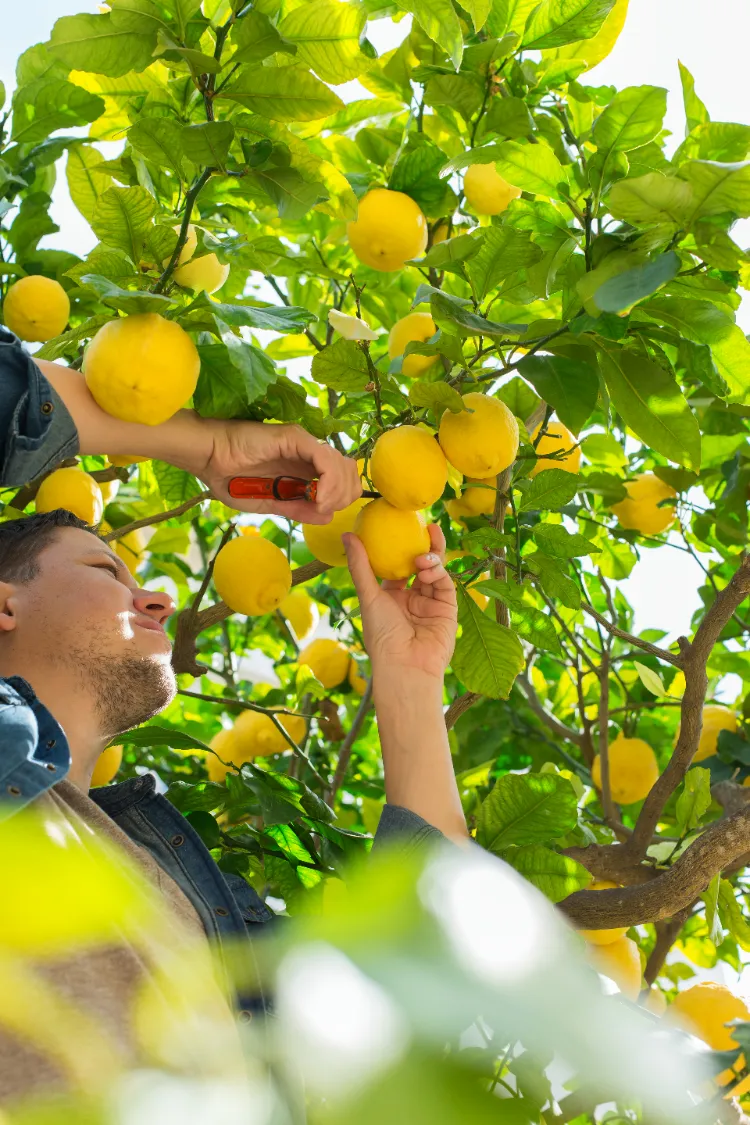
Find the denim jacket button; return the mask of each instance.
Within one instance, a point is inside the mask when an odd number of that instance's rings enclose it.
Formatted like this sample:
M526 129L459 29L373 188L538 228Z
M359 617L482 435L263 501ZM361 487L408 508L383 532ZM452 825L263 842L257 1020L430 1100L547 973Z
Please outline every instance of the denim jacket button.
M183 844L185 839L183 835L177 834L171 838L171 844L175 847L179 847Z
M18 786L14 785L7 785L7 791L10 796L16 797L21 796L22 792Z
M48 771L52 772L56 772L57 766L53 763L46 763L46 767Z
M246 1009L242 1009L238 1014L238 1018L239 1022L244 1023L249 1023L253 1018L253 1012Z
M41 404L41 410L42 414L47 415L51 415L54 409L54 404L50 401L46 401Z
M216 907L214 911L216 915L224 917L228 916L229 912L226 908L222 907Z

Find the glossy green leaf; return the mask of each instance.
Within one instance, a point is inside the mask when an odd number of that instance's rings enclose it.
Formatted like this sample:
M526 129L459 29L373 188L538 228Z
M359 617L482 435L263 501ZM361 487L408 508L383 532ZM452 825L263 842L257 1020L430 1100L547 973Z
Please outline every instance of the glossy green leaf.
M559 902L576 892L585 889L591 882L592 876L580 863L541 844L531 844L526 846L509 849L503 853L503 860L508 863L554 903Z
M594 36L577 42L573 42L545 53L542 58L550 57L556 60L570 59L580 60L586 64L586 69L590 69L606 58L613 48L623 28L628 10L628 0L616 0L600 29Z
M232 58L232 64L241 63L258 62L280 51L295 53L297 49L285 41L265 14L253 8L234 23L231 33L230 42L236 48Z
M368 65L368 59L360 49L360 38L365 27L366 13L363 5L335 0L313 0L290 11L279 24L279 34L295 45L299 59L313 70L323 81L338 84L357 77Z
M693 199L692 187L686 181L657 172L651 172L642 176L621 180L614 184L609 195L609 209L614 216L637 226L658 223L672 223L679 224L685 221L690 212Z
M491 337L495 336L518 335L522 333L524 326L505 324L487 320L472 311L469 302L438 290L433 290L429 295L433 319L438 326L447 327L449 331L456 332L468 336L486 335Z
M634 666L641 682L650 693L658 697L666 695L666 688L660 675L652 669L638 661L634 661Z
M530 16L523 35L522 46L526 49L553 48L591 38L599 32L604 22L614 6L615 0L543 0Z
M641 265L618 274L603 283L594 293L594 301L602 311L619 313L628 310L639 301L655 293L665 285L680 271L680 257L673 251L669 251Z
M449 0L402 0L400 7L407 12L411 13L430 39L446 52L457 71L461 63L464 47L462 29L454 7Z
M708 112L705 105L695 92L695 82L692 74L679 60L678 62L686 120L686 134L690 133L693 129L709 120Z
M463 401L458 391L447 383L441 380L434 382L415 380L409 391L409 398L413 405L419 408L427 407L432 410L438 421L446 409L450 410L454 413L460 413L464 410Z
M507 699L516 677L524 667L525 659L520 641L512 630L492 620L479 609L460 583L457 587L459 610L459 625L461 630L452 660L453 671L468 690L495 699Z
M736 897L735 889L729 880L722 878L719 886L718 903L719 916L723 925L736 940L742 949L746 952L750 951L750 926Z
M54 24L48 48L52 57L61 61L69 68L115 77L143 70L151 64L156 40L157 27L145 22L131 26L121 20L117 23L112 13L63 16Z
M124 251L134 263L138 263L141 249L147 230L156 211L156 202L146 189L140 187L126 188L114 186L107 189L98 200L91 222L92 228L100 241L110 247Z
M234 135L234 127L230 121L215 121L182 127L180 142L183 153L192 163L206 167L221 167L225 164Z
M184 152L182 142L183 131L177 123L167 118L141 117L128 131L128 140L131 146L149 161L160 167L169 169L181 179L185 177L184 160Z
M161 495L167 509L179 506L189 499L201 495L205 490L198 480L190 473L165 462L154 459L151 463L152 470L157 481Z
M478 251L471 259L467 268L479 300L483 300L488 293L507 279L532 266L543 257L543 250L533 242L529 233L507 226L497 227L493 226L486 229Z
M497 146L498 154L495 162L498 173L509 183L527 192L557 199L563 198L569 188L567 171L561 164L551 148L543 143L532 145L524 145L518 142L510 141Z
M700 218L727 212L740 217L750 216L750 161L727 163L703 160L694 160L682 165L678 171L691 187L693 196L690 218L694 221Z
M101 153L92 146L82 144L69 147L66 167L66 178L71 198L74 204L88 222L92 220L99 198L112 185L112 177L105 172L99 171L96 166L102 162Z
M163 314L173 303L170 298L149 292L142 292L123 289L105 277L94 274L84 274L81 279L81 283L96 291L103 303L109 307L114 308L129 314L135 314L155 312Z
M577 435L588 420L596 405L599 392L599 378L596 370L588 364L560 356L550 356L530 355L521 360L518 370L533 386L541 398L553 408L563 424Z
M104 111L105 105L101 98L64 79L50 80L42 79L22 87L16 93L13 100L12 139L21 144L29 144L42 141L54 130L85 125L97 119Z
M484 122L486 132L495 132L502 136L512 139L531 135L534 130L534 121L524 100L518 97L506 97L493 99Z
M477 813L477 842L496 854L501 854L512 845L520 846L552 841L570 831L577 824L577 798L569 781L554 773L529 773L525 774L507 774L499 779Z
M255 346L246 342L236 334L217 316L216 320L221 338L227 349L230 361L242 377L246 402L251 403L263 397L267 389L277 378L277 370L273 362L265 353Z
M645 85L636 87L630 87L618 92L594 123L593 136L599 150L607 156L619 152L626 152L640 147L653 140L661 130L666 109L667 92L664 88Z
M278 68L268 67L248 67L241 70L237 79L219 93L217 98L234 101L265 118L278 121L309 121L327 117L341 109L344 103L332 90L308 71L295 66Z
M570 559L599 553L599 548L582 534L570 532L560 524L542 523L535 528L534 538L540 549L557 558Z
M334 390L342 392L363 392L370 381L370 377L365 355L361 347L353 341L339 339L316 354L312 363L312 377L318 382Z
M573 499L581 483L577 475L558 468L552 467L541 471L528 483L522 494L518 510L525 511L555 510L563 507Z

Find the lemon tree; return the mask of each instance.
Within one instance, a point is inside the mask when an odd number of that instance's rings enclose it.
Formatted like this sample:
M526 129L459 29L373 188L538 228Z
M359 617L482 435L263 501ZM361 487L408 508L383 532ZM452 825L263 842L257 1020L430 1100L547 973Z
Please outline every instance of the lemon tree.
M97 403L114 416L154 425L189 404L203 416L297 423L357 460L364 485L382 498L358 500L326 526L236 517L187 473L154 459L81 457L0 496L2 520L63 506L97 524L140 582L167 585L179 608L170 626L181 693L164 714L125 736L100 764L103 784L150 769L227 870L297 915L326 900L349 861L364 856L386 799L367 657L341 533L357 531L380 577L408 578L437 521L445 534L459 601L459 638L446 682L445 714L464 812L473 837L556 904L599 973L652 1012L685 1010L707 1048L736 1051L716 1061L723 1093L743 1092L747 1072L739 1042L715 1031L738 1006L685 990L694 971L737 966L750 945L746 915L750 697L748 545L750 346L735 316L750 274L738 221L750 217L749 125L716 120L683 66L685 138L665 131L666 90L655 85L602 86L587 73L611 51L627 16L627 0L458 4L195 0L113 0L100 11L61 16L20 58L0 118L0 319L40 357L80 369ZM604 1103L633 1097L582 1080L567 1106L549 1086L546 1063L492 1039L480 1065L516 1104L517 1121L599 1121ZM655 619L637 623L623 583L652 552L693 565L699 607L678 644ZM489 1111L473 1065L449 1059L439 1108L404 1093L413 1122L483 1120ZM91 232L89 248L50 249L57 179ZM437 1089L422 1022L414 1037L424 1055L390 1069L379 1091ZM374 1121L375 1096L347 1109L348 1120ZM380 21L391 20L394 47L378 55ZM679 596L668 582L656 602Z

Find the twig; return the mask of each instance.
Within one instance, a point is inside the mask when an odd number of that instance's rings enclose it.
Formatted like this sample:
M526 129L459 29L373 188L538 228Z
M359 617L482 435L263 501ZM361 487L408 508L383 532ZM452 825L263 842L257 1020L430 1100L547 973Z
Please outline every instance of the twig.
M372 698L373 692L372 679L370 677L349 730L340 749L337 765L331 785L326 798L326 802L329 806L333 806L339 790L345 779L354 743L358 737L366 717L372 705Z
M147 516L115 529L101 537L104 542L111 542L118 539L134 530L163 522L169 519L178 517L204 501L214 498L210 490L205 490L200 495L192 497L181 505L168 511Z
M524 356L510 364L505 364L501 367L493 371L476 376L476 381L479 382L497 379L500 376L518 368L518 367L528 355L532 355L552 340L568 332L569 326L566 324L560 328L549 334L541 338L535 343L527 348ZM522 346L526 347L525 342Z
M610 825L619 820L612 798L610 781L608 732L609 720L609 645L603 647L600 676L599 727L599 757L601 780L601 798L605 821Z
M460 717L476 702L483 697L480 694L468 691L453 701L445 713L445 724L447 730L451 730Z
M498 532L503 533L505 516L507 510L512 477L512 467L508 467L497 475L495 504L491 520L491 524ZM493 576L496 580L505 581L507 577L507 571L505 557L505 548L501 547L497 553L493 569ZM510 611L508 606L502 601L497 598L495 606L496 621L509 628L510 622Z
M162 293L172 275L180 255L186 243L192 210L198 195L212 174L212 169L206 168L201 174L186 194L185 207L177 240L171 256L161 275L153 287L153 293Z
M571 742L580 747L584 737L582 733L566 725L545 709L526 673L521 673L516 681L526 698L528 705L535 715L558 737Z
M683 656L679 654L674 654L651 643L643 640L619 628L602 615L592 606L583 600L580 607L612 636L622 640L654 656L658 659L671 664L679 668L683 668Z

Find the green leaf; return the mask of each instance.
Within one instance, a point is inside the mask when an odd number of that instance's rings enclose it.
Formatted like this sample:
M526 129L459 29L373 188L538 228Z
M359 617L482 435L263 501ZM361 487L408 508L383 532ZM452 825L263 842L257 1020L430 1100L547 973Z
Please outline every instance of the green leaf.
M315 381L340 392L352 393L363 392L370 379L367 361L363 351L354 341L339 339L316 354L313 359L311 371L312 377Z
M493 396L504 402L515 416L522 419L528 419L539 404L540 399L522 378L518 374L502 385Z
M592 38L601 28L614 5L615 0L543 0L530 16L521 42L524 49L537 49L552 48Z
M650 172L645 175L618 181L610 190L608 207L613 216L637 226L658 223L680 224L686 221L693 201L693 193L690 184L676 177L666 176L659 172Z
M562 652L559 639L551 616L544 611L529 605L524 605L518 612L514 612L512 616L512 622L519 635L535 648L561 656Z
M43 78L23 87L17 91L13 100L12 139L19 143L28 144L46 140L49 134L59 129L86 125L104 114L105 104L102 98L64 79L50 80Z
M705 904L706 923L708 927L710 940L717 946L721 943L723 936L723 930L719 916L718 905L721 877L718 872L711 880L706 890L702 896Z
M216 343L198 345L201 364L199 378L193 400L197 412L203 417L226 419L247 417L249 404L248 393L243 375L231 362L228 349L224 343Z
M685 776L683 788L678 797L675 808L678 832L681 837L687 832L698 827L703 816L708 810L711 804L711 784L710 769L696 766L689 770Z
M233 24L230 42L237 48L232 56L232 63L258 62L280 51L295 53L295 48L285 42L268 18L261 11L252 9Z
M524 666L525 660L521 642L512 630L494 621L483 613L459 583L457 587L461 633L458 639L452 661L453 671L468 690L496 699L507 699L516 677Z
M518 509L519 512L561 509L575 497L581 482L577 475L559 468L550 468L541 471L531 480L528 487L524 489Z
M605 578L610 578L614 580L620 580L629 576L637 561L637 556L628 543L622 540L603 539L601 548L601 552L597 559L597 564Z
M419 408L426 407L432 410L435 416L439 420L446 409L454 413L461 413L464 409L462 397L457 390L444 381L426 382L415 379L409 391L409 399L413 405Z
M255 184L276 204L280 218L295 221L303 217L313 207L329 198L328 193L321 183L308 181L293 167L269 167L256 170L246 178L246 183Z
M576 892L585 889L591 881L592 875L581 864L574 860L540 844L533 844L522 847L507 849L502 858L554 903L559 902Z
M400 191L411 196L428 215L439 214L445 210L445 202L449 189L439 176L439 171L445 160L444 152L421 134L417 134L415 138L410 138L406 148L393 168L388 185L389 189Z
M638 661L634 661L634 665L641 682L648 691L658 697L666 695L666 688L660 675L652 669Z
M105 172L97 171L95 167L103 161L100 152L91 145L76 145L69 148L66 166L66 176L68 187L72 201L81 214L90 222L93 217L96 205L100 197L112 184L112 177Z
M64 356L71 358L77 355L79 343L83 340L92 338L99 329L112 318L108 315L102 314L79 322L75 327L46 343L35 352L35 358L52 361L57 360Z
M246 403L251 403L264 396L267 389L275 380L278 373L273 361L258 348L244 341L232 331L218 316L216 322L221 338L227 349L230 362L242 378Z
M484 127L486 132L493 132L510 139L530 136L534 130L534 122L528 107L522 98L511 96L492 98L490 108L484 120Z
M707 216L728 213L741 217L750 217L750 162L726 163L710 161L692 160L680 166L678 173L691 186L693 198L691 221Z
M634 433L652 448L674 462L698 470L700 466L700 430L696 419L676 380L672 374L651 360L624 349L610 350L600 345L601 363L606 384L614 406Z
M529 607L525 599L527 587L519 586L516 582L494 579L489 579L473 583L470 588L502 602L517 611L521 611ZM465 538L462 545L467 546L467 542Z
M577 436L595 408L599 393L599 378L596 370L589 364L559 356L548 356L530 355L521 360L518 369L521 375L530 382L542 399L553 407L561 422Z
M478 252L472 257L467 267L469 275L479 300L483 300L488 294L505 280L532 266L543 257L543 249L533 242L530 233L506 225L502 227L487 227L480 244Z
M470 15L475 32L479 32L485 24L492 6L491 0L465 0L464 10Z
M534 538L540 549L556 558L569 559L599 553L600 549L584 536L578 533L570 533L561 524L541 523L534 529Z
M155 747L164 746L174 749L200 749L208 751L213 754L210 746L201 738L191 732L193 727L202 732L202 728L197 724L185 722L178 728L163 722L159 724L147 724L125 732L117 737L117 742L124 741L137 746L146 747Z
M509 141L497 146L496 168L499 174L509 183L529 193L550 197L554 199L562 199L569 191L568 173L551 149L544 143L524 145L514 141Z
M151 312L164 314L173 303L170 298L149 292L123 289L107 278L97 274L84 274L81 278L81 284L95 290L104 305L130 314L151 313Z
M628 310L639 301L655 293L672 279L680 270L680 259L674 251L669 251L644 264L619 274L604 282L594 293L594 301L602 311L617 313Z
M412 260L416 264L425 268L447 269L461 275L460 264L476 256L483 245L483 241L470 234L462 234L444 240L433 245L427 252L423 258ZM456 266L460 267L451 270L451 266Z
M454 7L450 0L401 0L399 7L412 14L430 39L445 51L457 71L460 67L464 48L462 29Z
M186 157L195 164L202 167L224 167L234 135L234 127L230 121L214 121L196 125L184 126L181 132L181 147Z
M646 85L635 87L628 87L617 93L594 123L593 137L600 153L608 157L615 152L625 152L641 147L654 139L661 130L666 109L667 90L663 88Z
M146 189L140 186L128 188L114 186L107 189L99 199L96 205L91 223L92 228L100 241L113 248L123 250L130 258L134 264L138 263L145 236L156 210L156 202Z
M730 933L745 952L750 951L750 925L746 919L735 895L735 889L727 879L721 879L718 897L718 906L719 914L722 924Z
M692 74L679 60L678 62L686 120L686 136L694 129L710 119L705 105L695 92L695 82Z
M485 335L492 336L521 335L525 330L525 326L499 323L487 320L472 311L469 301L426 286L420 286L413 305L420 303L429 296L432 316L436 324L441 327L457 328L460 333L467 336ZM421 290L429 290L429 293L422 295Z
M549 842L567 834L577 823L577 798L569 780L552 773L508 774L499 779L477 813L477 843L498 855L511 845L524 845Z
M540 551L524 556L524 567L538 576L540 586L548 596L557 599L565 606L572 609L580 609L581 597L580 591L576 584L566 573L561 562ZM598 566L602 556L598 556L597 561Z
M16 258L22 260L34 249L41 238L46 234L56 233L59 229L49 214L51 199L45 192L33 192L25 197L9 231L6 236L16 252Z
M190 473L164 462L153 460L151 466L167 509L176 507L193 497L200 495L204 490L199 481Z
M133 29L112 13L99 14L84 14L62 17L54 25L48 48L52 57L61 61L69 68L118 78L130 72L141 72L153 62L152 54L156 43L156 26L151 30Z
M339 84L357 77L369 66L369 60L360 49L360 41L366 22L366 11L363 5L332 0L313 0L294 9L282 19L278 29L280 34L296 46L298 57L325 82Z
M188 313L179 319L184 326L196 329L201 328L212 331L217 317L232 327L248 327L276 332L297 334L303 332L306 327L316 317L308 310L298 306L258 306L250 304L228 303L219 302L202 293L191 305Z
M216 98L235 101L263 117L279 121L309 121L327 117L343 108L344 104L337 95L308 71L296 67L248 67L241 70L238 79L219 93Z
M165 117L140 117L128 132L128 141L133 148L148 160L160 167L167 168L174 172L181 181L185 179L182 140L183 129L175 122Z

